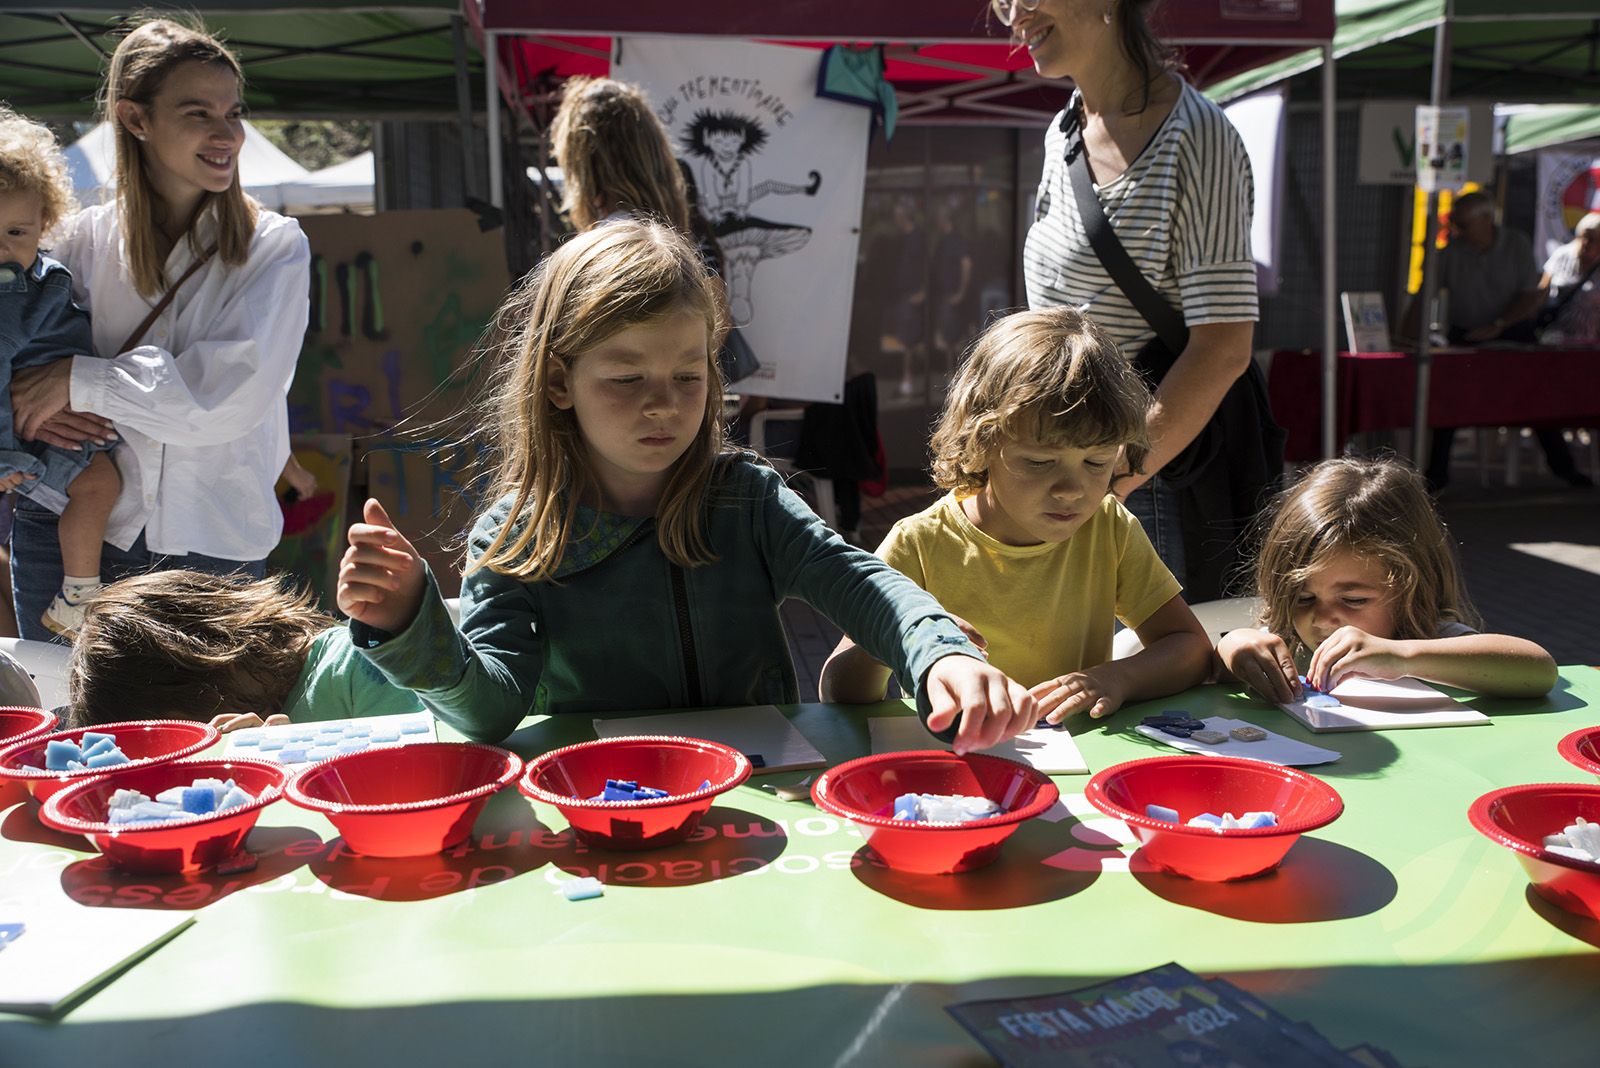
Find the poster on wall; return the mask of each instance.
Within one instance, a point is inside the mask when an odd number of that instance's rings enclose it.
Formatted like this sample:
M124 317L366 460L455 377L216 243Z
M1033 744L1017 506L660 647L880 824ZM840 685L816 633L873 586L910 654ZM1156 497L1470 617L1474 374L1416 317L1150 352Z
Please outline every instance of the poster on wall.
M1470 116L1468 108L1417 106L1415 116L1416 168L1418 187L1426 192L1459 189L1467 180L1467 151L1469 140Z
M716 39L664 37L620 39L610 73L643 88L667 128L677 154L689 165L701 209L715 229L726 263L724 276L732 318L760 362L760 369L737 384L739 393L828 402L841 402L860 226L871 110L816 97L819 50Z
M1362 184L1415 185L1417 180L1416 102L1365 101L1360 106L1357 164L1358 181ZM1492 104L1473 104L1466 107L1470 129L1481 132L1480 136L1470 138L1464 152L1464 180L1482 183L1492 181L1495 163L1493 150L1494 108Z
M1541 264L1559 247L1573 238L1576 225L1587 213L1600 210L1600 150L1574 151L1559 149L1547 149L1538 152L1536 172L1537 190L1534 242L1535 254Z

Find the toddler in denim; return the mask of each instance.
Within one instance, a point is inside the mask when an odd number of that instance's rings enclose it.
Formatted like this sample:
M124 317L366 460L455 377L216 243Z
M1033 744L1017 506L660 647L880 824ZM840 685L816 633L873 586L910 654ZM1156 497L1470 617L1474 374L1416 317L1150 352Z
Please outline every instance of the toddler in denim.
M61 515L60 534L65 580L41 621L53 632L71 638L82 618L84 601L99 587L99 557L108 519L120 489L121 480L108 452L110 443L67 449L22 437L25 429L15 425L10 388L13 371L93 352L88 314L73 301L71 275L62 264L39 252L42 237L74 207L66 164L49 129L0 107L0 490L15 489Z

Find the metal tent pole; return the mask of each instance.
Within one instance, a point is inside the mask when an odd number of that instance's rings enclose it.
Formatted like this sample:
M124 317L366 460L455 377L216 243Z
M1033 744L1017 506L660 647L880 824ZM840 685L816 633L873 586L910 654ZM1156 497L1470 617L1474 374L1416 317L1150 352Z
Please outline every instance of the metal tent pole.
M1413 428L1412 459L1418 470L1427 470L1431 441L1429 426L1429 396L1432 370L1431 329L1432 312L1438 289L1436 250L1438 192L1433 190L1427 196L1423 252L1422 327L1418 341ZM1430 102L1434 108L1442 107L1449 94L1450 25L1453 14L1453 0L1447 0L1444 17L1436 27ZM1448 332L1448 322L1441 325Z
M490 201L497 208L504 208L502 143L501 136L499 68L497 42L498 36L495 32L486 30L484 36L486 98L486 127Z
M1323 45L1321 90L1322 98L1322 176L1324 207L1323 232L1323 312L1322 407L1322 454L1325 459L1335 456L1341 444L1336 438L1336 389L1339 354L1337 297L1336 160L1336 136L1337 120L1335 67L1332 41Z
M451 17L452 38L455 66L455 74L458 117L463 154L463 178L467 197L477 197L481 190L477 179L476 154L471 139L473 128L472 112L470 100L470 79L468 66L465 21L460 14Z

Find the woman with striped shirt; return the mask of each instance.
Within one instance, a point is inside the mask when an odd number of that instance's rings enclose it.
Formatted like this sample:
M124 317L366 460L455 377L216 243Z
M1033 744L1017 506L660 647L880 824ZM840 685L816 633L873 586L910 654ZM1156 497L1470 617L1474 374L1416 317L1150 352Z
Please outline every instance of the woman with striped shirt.
M1088 313L1133 358L1156 393L1148 424L1152 450L1143 472L1130 472L1115 485L1193 601L1219 597L1239 558L1233 544L1253 514L1260 486L1233 486L1223 445L1240 423L1261 422L1254 405L1223 403L1251 366L1251 338L1258 310L1250 237L1253 190L1248 158L1238 133L1219 109L1173 71L1169 52L1152 34L1145 19L1156 0L992 0L992 8L1045 77L1071 77L1077 90L1046 135L1044 169L1023 258L1030 307L1067 305ZM1180 315L1188 336L1176 352L1164 343L1097 257L1075 199L1068 161L1081 145L1103 213L1143 279ZM1274 427L1242 428L1256 483L1277 478L1259 439Z

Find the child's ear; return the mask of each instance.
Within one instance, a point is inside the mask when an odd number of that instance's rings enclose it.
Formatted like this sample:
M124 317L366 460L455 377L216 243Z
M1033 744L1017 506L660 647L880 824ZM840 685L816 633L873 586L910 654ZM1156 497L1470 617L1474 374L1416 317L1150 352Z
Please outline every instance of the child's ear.
M558 409L569 410L573 407L571 392L569 371L564 361L553 356L548 359L546 390L547 397Z

